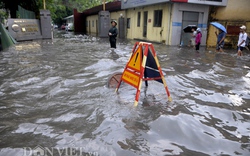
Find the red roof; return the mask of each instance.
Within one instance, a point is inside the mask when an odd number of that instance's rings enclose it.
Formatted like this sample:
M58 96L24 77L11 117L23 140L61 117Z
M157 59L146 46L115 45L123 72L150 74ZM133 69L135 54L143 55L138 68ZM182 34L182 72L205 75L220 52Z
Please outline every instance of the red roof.
M105 7L105 11L107 11L112 12L121 10L121 1L114 1L116 2L112 2L106 3ZM99 5L99 6L94 7L86 10L82 12L85 14L89 15L98 14L100 10L101 12L103 9L103 5Z

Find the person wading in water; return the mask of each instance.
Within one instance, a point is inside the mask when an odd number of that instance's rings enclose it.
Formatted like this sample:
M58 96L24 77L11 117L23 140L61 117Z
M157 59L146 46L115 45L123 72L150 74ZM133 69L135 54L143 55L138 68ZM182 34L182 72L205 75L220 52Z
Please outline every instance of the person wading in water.
M197 28L197 34L195 39L195 43L196 45L195 44L196 50L196 52L199 52L200 45L202 36L201 31L201 29L199 28Z
M240 27L240 31L237 47L237 51L238 49L237 54L238 56L242 56L244 54L242 52L245 47L246 43L247 42L245 42L247 38L246 27L247 26L243 25Z
M116 28L117 22L114 20L112 20L111 23L112 27L110 28L109 32L108 36L109 34L109 39L111 48L116 48L116 38L118 34L118 29Z

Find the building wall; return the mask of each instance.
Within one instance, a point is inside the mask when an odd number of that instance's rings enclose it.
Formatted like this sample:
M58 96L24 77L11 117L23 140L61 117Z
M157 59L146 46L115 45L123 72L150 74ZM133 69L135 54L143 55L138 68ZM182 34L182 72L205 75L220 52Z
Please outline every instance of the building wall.
M206 45L207 31L207 25L209 9L208 5L193 4L183 3L163 3L147 6L128 9L126 15L127 19L130 19L130 28L127 28L127 38L132 39L138 39L151 41L164 43L168 45L180 45L183 35L183 26L184 28L183 21L183 12L194 12L198 14L197 24L202 30L202 41L201 45ZM163 10L162 25L161 27L153 27L154 21L154 10ZM147 36L143 38L143 12L148 10L148 19ZM137 25L137 20L138 12L141 12L141 23L139 28ZM188 37L191 34L184 34ZM189 41L185 41L186 44ZM190 39L185 39L188 40Z
M111 20L116 20L118 23L118 20L122 15L124 18L125 12L124 10L120 11L112 12L111 13L110 17L111 15ZM118 24L117 27L119 26Z
M231 48L236 48L237 44L239 29L239 28L242 24L246 25L248 34L250 34L250 8L249 10L250 4L250 0L228 0L228 3L226 7L211 7L210 12L210 22L215 21L219 22L227 28L228 33L225 40L226 44ZM208 34L207 43L208 47L215 47L216 45L216 40L217 40L214 32L218 30L209 24L208 30Z
M86 33L85 25L86 17L83 13L79 13L76 8L75 10L74 8L74 31L77 32Z
M182 29L185 27L182 22L183 22L183 12L191 12L198 13L198 27L201 28L202 32L202 40L201 45L206 45L207 31L207 23L209 10L209 6L207 5L192 4L184 3L174 3L172 9L172 32L171 42L170 45L179 45L181 42L181 37L183 34L184 33Z
M96 34L97 32L98 25L97 27L96 22L97 21L98 23L98 15L91 15L93 16L89 16L86 18L87 24L86 22L87 28L87 33L90 34Z
M98 23L99 25L98 19L98 15L90 15L92 16L88 16L86 19L87 29L87 33L93 35L98 35ZM125 15L125 11L118 11L114 12L111 12L110 15L111 20L116 20L118 24L117 27L118 29L119 25L118 21L119 17L120 17ZM108 35L108 32L107 33Z
M212 15L215 19L220 20L233 20L231 21L240 20L244 21L246 20L250 20L250 8L249 10L250 5L250 1L248 0L229 0L227 6L225 7L217 7L217 8L214 14Z
M169 36L170 24L170 14L169 3L163 3L161 4L157 4L149 6L133 8L132 9L128 9L126 13L126 18L131 20L130 21L130 28L127 28L127 32L126 37L129 39L136 39L147 40L157 42L161 42L166 43L166 40L169 40ZM156 10L162 10L162 23L161 27L154 27L154 11ZM147 31L147 36L143 38L143 26L144 12L146 11L148 12ZM141 12L140 25L141 26L137 26L138 11L139 12Z

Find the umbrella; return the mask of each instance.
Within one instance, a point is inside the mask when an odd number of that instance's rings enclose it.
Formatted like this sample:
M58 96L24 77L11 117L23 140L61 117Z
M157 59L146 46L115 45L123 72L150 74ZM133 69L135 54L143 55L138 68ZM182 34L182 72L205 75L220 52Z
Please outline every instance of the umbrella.
M211 22L210 24L219 29L225 32L226 34L227 32L227 31L225 27L221 24L217 22Z
M190 32L192 32L192 29L195 29L196 31L197 27L196 25L189 25L184 28L183 29L185 33Z

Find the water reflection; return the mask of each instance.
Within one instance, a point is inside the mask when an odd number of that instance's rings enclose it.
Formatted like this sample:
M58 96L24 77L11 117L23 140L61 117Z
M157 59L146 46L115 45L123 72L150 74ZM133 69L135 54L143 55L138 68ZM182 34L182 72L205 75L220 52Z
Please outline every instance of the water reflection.
M147 89L143 83L139 104L137 108L133 108L136 89L123 83L118 94L114 94L114 89L106 87L107 80L112 74L123 71L124 67L128 60L134 41L118 41L118 48L114 50L110 49L108 40L89 36L58 33L53 41L47 40L23 42L0 53L0 114L0 155L7 156L23 155L23 152L33 152L23 148L25 147L34 148L39 145L43 147L66 148L77 148L79 153L80 149L85 153L92 152L96 155L108 156L147 155L249 155L250 147L249 129L250 125L250 76L249 72L250 66L250 58L248 51L243 57L238 58L234 51L229 50L225 53L215 53L213 49L206 49L202 46L199 54L192 49L185 47L170 47L158 44L154 44L160 64L165 76L173 101L169 102L163 85L151 80Z

